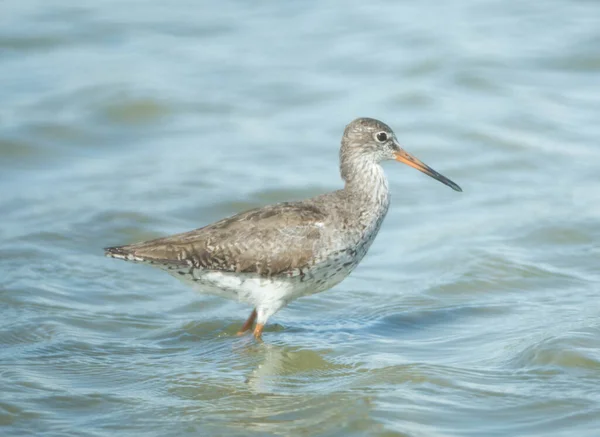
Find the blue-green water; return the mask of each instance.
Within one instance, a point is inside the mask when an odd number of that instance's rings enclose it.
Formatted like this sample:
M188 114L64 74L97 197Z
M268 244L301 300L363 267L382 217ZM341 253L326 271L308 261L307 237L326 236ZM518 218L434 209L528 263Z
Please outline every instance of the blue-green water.
M599 436L600 426L600 3L584 0L412 2L293 2L27 1L5 0L0 7L0 434L4 436L428 436ZM392 126L406 149L463 186L459 194L405 166L386 164L393 195L391 210L369 254L354 273L331 291L296 301L273 318L261 344L234 335L251 308L196 293L162 272L105 258L101 248L189 230L250 207L309 196L341 187L336 160L343 126L357 116L378 117Z

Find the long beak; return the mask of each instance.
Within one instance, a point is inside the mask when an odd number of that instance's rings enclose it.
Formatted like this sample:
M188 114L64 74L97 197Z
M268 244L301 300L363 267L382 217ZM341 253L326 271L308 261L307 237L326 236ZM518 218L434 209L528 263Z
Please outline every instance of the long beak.
M455 191L462 192L462 189L455 183L449 179L434 170L430 167L407 152L400 148L395 153L395 158L396 160L416 169L439 181L455 190Z

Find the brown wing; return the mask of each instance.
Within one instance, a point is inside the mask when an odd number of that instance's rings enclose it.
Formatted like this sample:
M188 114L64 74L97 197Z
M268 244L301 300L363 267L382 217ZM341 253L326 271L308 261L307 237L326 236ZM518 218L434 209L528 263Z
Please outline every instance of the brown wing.
M188 265L209 270L256 273L266 276L276 275L297 268L304 268L312 263L315 247L321 239L321 227L326 215L316 206L300 202L289 202L255 209L227 218L197 230L136 244L105 249L108 255L126 259L140 260L159 264Z

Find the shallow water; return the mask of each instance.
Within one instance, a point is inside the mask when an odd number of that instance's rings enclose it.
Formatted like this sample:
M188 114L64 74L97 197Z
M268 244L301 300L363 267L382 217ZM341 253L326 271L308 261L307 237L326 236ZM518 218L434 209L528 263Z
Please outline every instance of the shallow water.
M520 2L516 1L404 2L201 3L128 0L76 4L68 1L4 1L0 6L0 326L0 434L52 436L311 435L348 436L598 436L600 426L600 144L600 6L592 1ZM295 302L272 319L261 344L234 335L251 308L195 293L161 271L104 258L101 248L189 230L250 207L310 196L341 187L337 167L338 144L344 125L357 116L379 117L393 127L406 149L463 186L459 194L405 166L385 165L393 194L391 209L377 240L358 269L333 290Z

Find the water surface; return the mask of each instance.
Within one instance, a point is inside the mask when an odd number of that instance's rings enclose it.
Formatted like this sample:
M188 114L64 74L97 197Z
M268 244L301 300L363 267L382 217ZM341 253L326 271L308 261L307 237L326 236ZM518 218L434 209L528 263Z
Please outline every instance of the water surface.
M4 436L170 436L193 435L248 436L597 436L600 428L600 144L600 8L596 2L559 0L533 3L493 0L440 3L311 1L267 3L124 1L4 1L0 7L0 358L0 433ZM295 302L272 318L261 344L234 335L251 308L195 293L161 271L104 258L101 248L193 229L244 209L318 194L341 187L336 160L343 127L358 115L379 118L391 125L405 148L464 188L460 194L405 166L386 163L393 203L379 236L357 271L333 290Z

